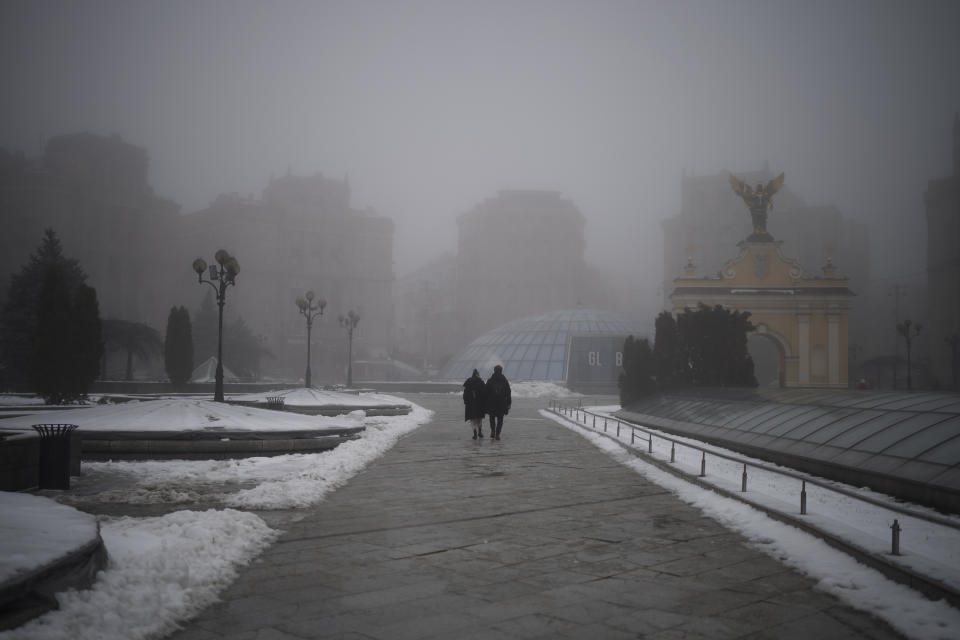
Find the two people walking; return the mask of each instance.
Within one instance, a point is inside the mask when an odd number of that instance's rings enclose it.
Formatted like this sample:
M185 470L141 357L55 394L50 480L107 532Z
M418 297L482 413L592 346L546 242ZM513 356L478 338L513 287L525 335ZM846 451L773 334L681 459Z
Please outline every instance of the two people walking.
M493 373L485 383L475 368L471 377L464 382L463 398L465 406L465 420L470 422L473 430L473 439L483 438L483 419L485 415L489 415L490 427L490 437L499 441L502 428L504 415L508 414L512 401L510 385L503 373L502 365L496 365Z

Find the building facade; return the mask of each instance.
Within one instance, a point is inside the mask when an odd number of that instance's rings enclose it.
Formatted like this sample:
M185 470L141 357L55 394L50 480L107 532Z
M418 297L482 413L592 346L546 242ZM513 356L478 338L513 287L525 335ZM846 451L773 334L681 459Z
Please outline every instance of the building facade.
M592 302L586 286L588 270L585 261L585 219L574 203L553 191L503 190L458 217L458 231L456 308L459 342L464 345L477 336L514 319Z
M215 251L223 247L236 257L242 270L228 296L228 312L243 317L247 325L263 338L264 346L274 355L261 364L266 375L292 380L303 375L306 367L306 319L299 311L294 301L309 291L327 302L323 316L314 319L311 335L311 367L315 384L344 382L348 343L346 333L337 320L351 310L361 315L353 340L354 358L370 360L386 359L392 343L393 311L392 307L394 222L371 211L351 209L349 180L337 181L318 174L306 177L288 175L271 181L258 199L222 194L210 207L183 217L180 240L182 269L188 272L192 258L199 256L210 262ZM199 300L207 291L198 289L193 296Z
M923 198L926 210L927 238L928 316L927 334L930 350L932 375L937 386L960 390L957 373L960 366L960 300L960 113L954 118L952 145L953 151L952 174L947 177L930 181Z
M56 231L66 257L77 259L88 277L88 283L97 290L101 317L141 322L162 328L176 296L170 270L174 263L179 204L156 196L147 181L148 157L145 150L123 141L120 137L81 133L50 138L39 160L0 151L0 280L4 294L9 278L27 262L31 253L40 245L45 227Z

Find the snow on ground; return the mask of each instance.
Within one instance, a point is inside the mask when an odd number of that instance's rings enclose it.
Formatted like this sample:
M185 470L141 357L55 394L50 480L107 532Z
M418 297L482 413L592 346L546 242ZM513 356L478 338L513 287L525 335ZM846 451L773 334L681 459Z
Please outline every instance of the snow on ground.
M235 578L237 568L250 562L279 535L255 514L230 508L204 511L176 511L161 517L101 519L101 533L110 556L110 569L101 573L90 590L66 592L58 595L61 608L13 630L0 633L0 640L137 640L163 637L176 629L177 621L186 620L216 600L218 593ZM85 462L84 475L74 481L74 488L83 492L85 485L118 484L104 481L112 477L133 476L137 486L123 493L108 489L95 497L104 501L177 503L188 499L198 482L209 488L222 485L223 491L211 494L226 506L244 509L282 509L306 506L319 501L391 447L399 438L432 419L432 412L413 404L411 413L404 416L367 417L363 420L366 428L359 438L322 453L216 461ZM29 541L0 539L3 555L19 553ZM410 404L400 398L382 395L392 404ZM282 419L283 412L267 412ZM152 403L133 405L142 409ZM11 515L3 509L5 521Z
M329 417L304 415L292 412L273 411L259 408L232 405L195 398L168 398L155 400L132 401L121 404L107 404L60 410L46 410L41 413L8 418L2 421L3 428L30 430L33 423L59 423L76 424L80 429L95 431L136 431L244 430L267 431L312 430L360 426L363 415L357 414ZM395 397L396 404L408 404Z
M0 492L0 511L3 515L0 525L0 583L12 578L18 573L42 567L96 539L97 533L97 522L95 517L45 498L24 493Z
M511 395L514 398L557 398L584 397L580 393L569 390L564 386L556 383L545 381L510 381ZM462 391L453 391L449 394L454 395L462 393Z
M561 385L555 383L543 381L519 381L510 383L512 397L527 398L568 397L582 397L582 394L572 391Z
M601 434L590 431L563 416L542 409L540 414L576 432L619 462L633 469L653 482L673 492L686 502L696 507L725 526L744 535L755 547L817 581L817 587L856 608L872 613L909 637L919 640L952 640L960 636L960 612L943 601L930 601L921 594L887 578L828 545L817 537L775 520L753 507L696 486L645 462L628 451L630 433L623 429L623 442L618 443ZM960 546L958 538L946 539L925 540L922 545L932 557L952 557ZM855 521L857 514L840 505L836 516ZM669 444L662 450L655 440L654 452L660 459L669 459ZM699 453L686 461L688 469L699 473ZM613 411L620 407L590 407L591 411ZM819 502L815 510L821 513L827 503ZM855 533L853 541L862 542Z
M45 403L42 398L32 396L10 395L0 395L0 406L18 406L29 405L44 405Z
M284 397L284 405L297 406L374 406L386 404L409 404L394 396L375 393L348 393L310 388L299 387L282 389L246 394L232 394L227 397L227 401L250 402L267 402L267 398L274 397Z

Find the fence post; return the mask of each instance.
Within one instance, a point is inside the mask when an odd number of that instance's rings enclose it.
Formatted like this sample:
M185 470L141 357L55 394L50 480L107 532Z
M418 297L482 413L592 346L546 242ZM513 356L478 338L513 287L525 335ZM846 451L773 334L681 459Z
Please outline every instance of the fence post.
M746 493L747 489L747 466L744 462L742 477L742 482L741 491Z
M807 511L806 504L807 500L806 491L806 484L805 480L802 481L801 500L801 512L800 510L801 515L806 515Z
M900 555L900 537L901 527L900 527L897 519L895 519L893 525L891 526L892 534L892 555Z
M619 420L617 422L617 432L616 434L618 438L620 436L620 432L621 424Z
M675 444L672 440L671 443L671 454L670 461L671 463L675 462Z
M700 477L705 477L706 473L705 472L705 450L702 454L701 466Z
M593 421L592 428L596 429L596 415L593 415Z

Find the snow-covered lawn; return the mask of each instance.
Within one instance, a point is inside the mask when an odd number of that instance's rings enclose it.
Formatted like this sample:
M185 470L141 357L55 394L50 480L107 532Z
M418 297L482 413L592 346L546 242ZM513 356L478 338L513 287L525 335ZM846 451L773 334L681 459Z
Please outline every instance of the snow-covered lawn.
M58 594L60 608L13 630L0 633L1 640L133 640L162 637L175 629L178 621L187 619L216 600L217 594L234 579L237 569L251 561L280 534L255 514L237 509L283 509L304 506L319 501L391 447L398 439L431 419L432 412L413 404L410 415L364 418L355 413L349 420L362 419L365 428L361 436L323 453L223 461L105 462L84 463L85 474L73 484L79 492L109 476L132 476L133 489L122 493L110 489L95 498L106 501L178 503L189 499L195 483L202 482L209 489L221 485L224 490L203 495L206 500L219 500L228 508L203 511L182 510L151 518L100 518L101 533L110 557L110 568L99 575L92 589ZM25 536L10 537L0 536L0 556L28 555L39 561ZM11 494L0 493L0 510L5 520L20 520L17 512L8 510L6 500ZM393 404L411 404L394 396L381 396ZM53 521L67 523L72 517L54 514ZM51 511L66 508L50 502ZM268 412L271 416L286 417L282 412ZM143 408L153 403L146 402L131 406ZM329 419L299 416L316 421Z
M890 580L812 535L773 519L758 509L699 487L658 468L630 452L630 429L622 429L619 443L606 436L615 433L615 428L608 428L607 435L594 431L568 418L543 409L540 414L578 433L619 462L633 469L733 530L740 532L756 547L817 581L818 587L857 608L872 612L912 639L951 640L960 637L960 612L943 601L930 601L918 592ZM831 532L878 553L889 553L891 540L882 538L882 531L892 523L893 515L878 513L882 509L849 500L836 500L837 493L812 491L808 484L808 517L819 526L833 525ZM906 527L900 559L907 565L931 571L934 576L956 586L960 584L960 533L924 521L897 516ZM750 492L763 493L771 503L778 502L782 506L798 504L791 512L796 513L799 507L797 482L775 474L750 471ZM704 479L739 492L742 467L729 462L725 471L717 458L709 458L710 471ZM692 475L699 475L701 454L680 448L676 464ZM654 437L654 456L661 460L670 460L670 443ZM620 407L588 407L591 412L609 415ZM647 443L638 439L634 447L646 451ZM743 458L739 453L716 449Z
M204 430L272 431L313 430L362 426L362 413L329 417L304 415L292 412L274 411L253 407L233 405L194 398L167 398L147 401L134 400L121 404L107 404L60 410L46 410L41 413L18 416L0 421L0 428L30 430L33 423L59 423L76 424L81 430L94 431L181 431ZM395 397L394 404L409 404Z
M268 398L275 397L283 397L285 405L292 406L373 406L403 404L409 404L398 397L377 393L368 392L354 393L348 393L310 388L298 387L246 394L231 394L226 397L226 401L249 402L261 402L266 403Z

